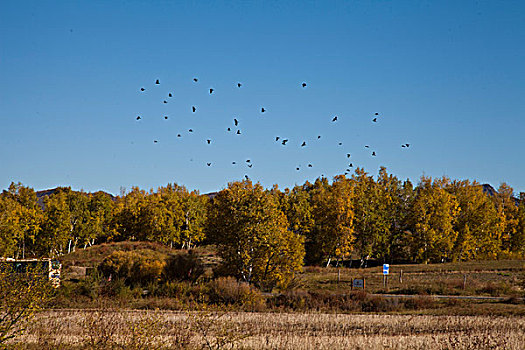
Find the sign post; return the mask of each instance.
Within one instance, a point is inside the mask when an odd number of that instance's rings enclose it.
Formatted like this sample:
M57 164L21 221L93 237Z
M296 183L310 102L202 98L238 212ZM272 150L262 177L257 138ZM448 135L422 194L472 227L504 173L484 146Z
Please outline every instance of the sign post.
M383 286L385 290L387 290L388 284L389 265L390 264L383 264Z

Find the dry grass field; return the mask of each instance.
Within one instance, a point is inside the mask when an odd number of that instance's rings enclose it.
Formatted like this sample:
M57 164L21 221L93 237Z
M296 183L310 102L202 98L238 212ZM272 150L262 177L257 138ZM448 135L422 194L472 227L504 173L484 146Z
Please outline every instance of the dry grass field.
M202 311L189 313L162 311L73 311L57 311L42 312L29 326L25 335L17 340L17 344L26 349L236 349L455 349L523 349L525 342L525 318L520 317L390 315L362 315L307 313L255 313Z

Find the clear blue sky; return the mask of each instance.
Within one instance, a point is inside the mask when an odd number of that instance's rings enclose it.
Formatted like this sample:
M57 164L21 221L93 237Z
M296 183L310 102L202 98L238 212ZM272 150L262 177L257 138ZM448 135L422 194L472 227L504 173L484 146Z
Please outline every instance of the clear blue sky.
M0 1L0 189L17 180L38 190L61 185L88 191L105 190L118 195L120 187L138 186L146 190L174 182L203 193L223 189L228 182L242 179L246 175L268 187L275 183L284 188L324 175L328 177L343 173L350 162L375 175L381 165L402 179L410 178L416 183L422 174L435 177L446 175L454 179L469 179L498 186L505 181L517 192L525 190L525 1L190 1L131 1ZM230 127L235 131L232 118L238 118L241 136L225 130ZM286 146L274 141L276 136L290 140ZM378 123L371 122L377 111ZM253 168L245 166L250 158Z

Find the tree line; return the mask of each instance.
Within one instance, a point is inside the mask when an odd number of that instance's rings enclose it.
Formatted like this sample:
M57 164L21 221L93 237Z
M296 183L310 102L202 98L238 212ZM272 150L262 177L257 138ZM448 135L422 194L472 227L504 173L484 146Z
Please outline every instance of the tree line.
M503 183L493 195L487 195L476 181L423 177L415 187L409 180L402 181L382 168L375 177L358 168L351 177L336 176L331 182L325 178L282 190L277 187L267 189L248 180L233 182L214 196L203 195L176 184L170 184L148 192L135 187L115 198L103 192L87 193L66 187L58 188L40 203L34 189L15 182L0 194L0 256L21 258L31 256L59 256L78 249L105 242L129 240L154 241L177 248L190 249L198 245L215 244L224 260L246 281L284 279L305 264L335 264L356 257L364 264L369 258L389 262L438 262L525 256L525 192L516 199L511 187Z

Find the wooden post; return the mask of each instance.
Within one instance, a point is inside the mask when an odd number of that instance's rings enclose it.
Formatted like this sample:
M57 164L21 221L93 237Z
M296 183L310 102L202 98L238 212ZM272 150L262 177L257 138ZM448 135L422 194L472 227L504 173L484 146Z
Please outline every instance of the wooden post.
M466 288L467 274L464 274L463 287L464 291Z
M399 279L399 283L402 284L403 282L403 272L404 271L400 270Z
M338 285L340 281L340 268L338 268L337 283Z

